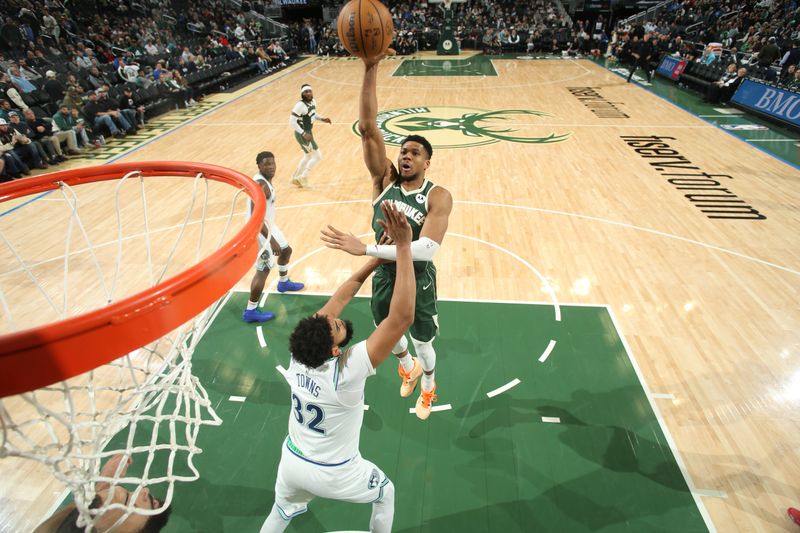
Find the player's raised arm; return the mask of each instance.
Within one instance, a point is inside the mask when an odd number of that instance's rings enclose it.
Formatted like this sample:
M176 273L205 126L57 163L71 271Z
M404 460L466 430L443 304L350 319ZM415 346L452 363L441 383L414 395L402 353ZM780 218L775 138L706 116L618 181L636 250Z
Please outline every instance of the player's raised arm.
M337 318L352 299L359 291L364 282L381 263L381 260L374 258L366 263L341 285L325 304L316 314Z
M364 161L373 180L374 187L380 192L383 188L384 179L391 174L391 162L387 157L383 137L376 124L377 112L377 73L381 57L376 58L364 59L365 69L359 103L359 132L361 136Z
M133 462L131 457L121 454L115 454L105 463L101 469L100 476L103 478L115 478L117 479L125 477L128 468ZM104 490L107 490L112 487L108 481L102 480L104 481L98 481L95 488L97 492Z
M391 353L392 349L414 321L416 300L416 282L410 248L412 235L412 231L405 214L401 212L390 202L384 201L381 206L385 220L378 221L385 231L394 241L397 248L396 273L393 292L388 315L379 325L366 341L367 352L373 367L377 368Z

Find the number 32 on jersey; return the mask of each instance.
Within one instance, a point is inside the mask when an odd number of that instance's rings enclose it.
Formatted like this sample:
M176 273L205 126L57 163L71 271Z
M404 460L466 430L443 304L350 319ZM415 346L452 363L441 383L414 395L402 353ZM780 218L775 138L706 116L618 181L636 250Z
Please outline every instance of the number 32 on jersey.
M307 425L309 429L321 434L325 435L325 429L320 426L324 419L325 415L323 409L318 405L311 403L307 403L304 408L302 401L294 394L292 393L293 409L295 420L302 425ZM311 414L304 416L304 412Z

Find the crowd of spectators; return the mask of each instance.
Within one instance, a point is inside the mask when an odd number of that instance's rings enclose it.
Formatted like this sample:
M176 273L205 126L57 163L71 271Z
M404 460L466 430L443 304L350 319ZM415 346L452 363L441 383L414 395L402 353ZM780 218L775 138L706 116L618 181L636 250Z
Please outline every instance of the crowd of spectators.
M454 35L461 48L481 50L488 54L524 52L531 49L530 42L536 42L537 49L552 51L554 40L560 48L569 40L573 24L560 3L543 0L503 0L487 1L469 0L451 5L454 12ZM384 2L392 14L395 30L395 40L391 46L401 55L413 54L420 50L431 50L436 48L444 20L441 4L389 0ZM294 32L298 37L297 47L322 55L348 55L338 40L335 28L319 21L305 23Z
M149 111L139 97L143 90L179 107L195 105L205 91L190 81L218 60L244 60L255 74L268 74L291 60L287 50L326 55L346 55L333 24L307 20L291 23L284 43L268 38L265 17L254 15L249 4L215 0L188 3L184 0L105 0L84 4L75 12L55 1L7 0L0 9L0 179L17 177L35 168L44 168L103 141L105 135L123 137L141 127ZM800 90L800 6L797 0L673 0L654 21L612 26L603 16L573 22L557 0L472 0L453 4L455 37L461 48L479 50L487 54L514 53L540 53L572 56L599 55L644 68L636 49L647 49L651 70L666 53L703 65L719 65L718 87L730 87L729 63L735 73L746 67L752 76ZM387 0L396 31L393 47L401 55L436 48L444 20L441 4ZM338 6L336 0L324 0L326 6Z
M729 63L748 69L749 75L797 90L800 83L797 65L800 60L800 3L796 0L746 0L740 3L729 0L672 0L656 19L635 24L613 25L602 14L591 19L572 21L559 3L546 0L470 0L452 4L455 15L455 36L461 47L491 54L524 52L573 56L603 56L630 65L634 62L633 49L646 39L654 51L650 59L650 71L667 54L708 65L719 61L721 73ZM393 17L397 37L392 46L400 55L435 49L443 21L441 4L389 0L385 2ZM298 47L322 55L348 55L339 42L333 25L307 22L295 29Z
M177 10L167 0L103 1L82 4L72 12L68 4L9 0L0 6L0 180L12 179L63 162L67 157L103 144L108 136L123 137L141 128L150 109L145 107L143 99L167 104L154 112L176 107L193 107L203 96L203 89L190 82L215 63L237 60L249 66L254 75L267 74L286 65L291 58L277 39L268 39L260 18L250 16L242 9L220 0L209 0Z
M613 30L608 43L606 55L622 62L630 61L630 55L640 41L648 39L656 51L653 60L655 64L666 54L707 66L715 65L720 73L719 82L726 82L725 71L732 64L735 73L746 68L749 76L796 90L800 88L800 76L795 75L800 61L800 6L796 0L747 0L743 2L699 0L673 0L658 19L632 25L622 25Z

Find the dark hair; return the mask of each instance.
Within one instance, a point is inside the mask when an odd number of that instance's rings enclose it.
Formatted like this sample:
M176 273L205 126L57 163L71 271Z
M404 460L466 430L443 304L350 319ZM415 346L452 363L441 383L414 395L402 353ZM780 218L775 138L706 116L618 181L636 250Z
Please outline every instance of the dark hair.
M332 356L333 342L330 324L325 316L315 315L300 320L291 335L289 341L291 356L300 363L310 368L317 368Z
M158 533L165 527L169 520L172 510L171 506L165 509L162 513L148 517L144 525L137 533ZM76 526L79 515L78 509L74 508L59 525L54 533L84 533L86 528ZM89 507L91 509L97 509L102 505L103 501L100 496L95 496Z
M409 135L402 141L401 146L410 141L419 143L424 147L428 155L427 159L430 160L433 153L433 149L430 143L426 138L419 135Z
M170 506L165 509L162 513L150 516L144 526L139 533L159 533L167 524L171 515L172 507Z
M352 339L354 333L354 329L351 320L343 320L345 327L345 336L343 340L339 343L339 347L341 348L347 345Z
M79 516L79 512L76 506L70 513L69 513L59 525L55 532L56 533L83 533L86 529L77 526L77 520Z
M271 152L267 151L262 151L257 155L256 159L256 163L257 165L264 161L265 159L272 158L274 159L274 155Z

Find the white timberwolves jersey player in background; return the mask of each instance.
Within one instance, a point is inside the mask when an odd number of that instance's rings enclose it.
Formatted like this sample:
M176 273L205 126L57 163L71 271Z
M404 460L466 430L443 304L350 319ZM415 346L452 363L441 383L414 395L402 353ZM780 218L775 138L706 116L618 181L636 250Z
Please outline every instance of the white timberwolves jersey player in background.
M267 277L275 265L273 254L278 257L277 262L280 277L277 286L278 292L298 291L304 288L304 283L290 281L288 273L292 250L287 239L276 223L275 218L276 192L272 183L276 170L276 164L274 156L271 152L265 151L260 153L255 157L259 172L253 176L253 180L259 185L265 197L267 206L261 228L258 236L260 253L256 266L256 273L251 281L250 296L242 317L245 322L265 322L274 318L274 313L258 309L258 304L263 292ZM252 215L253 206L251 201L248 205L248 216Z
M305 512L308 504L315 496L373 505L369 530L375 532L391 532L394 511L394 485L378 467L360 455L358 446L363 415L365 381L386 358L414 319L416 287L410 248L411 229L405 216L387 201L382 206L385 217L384 229L397 245L397 275L389 314L367 339L345 349L353 333L351 324L338 317L381 260L372 259L349 278L317 313L300 321L290 337L291 360L287 373L291 392L288 436L284 442L275 485L275 502L261 529L261 533L283 532L291 519Z

